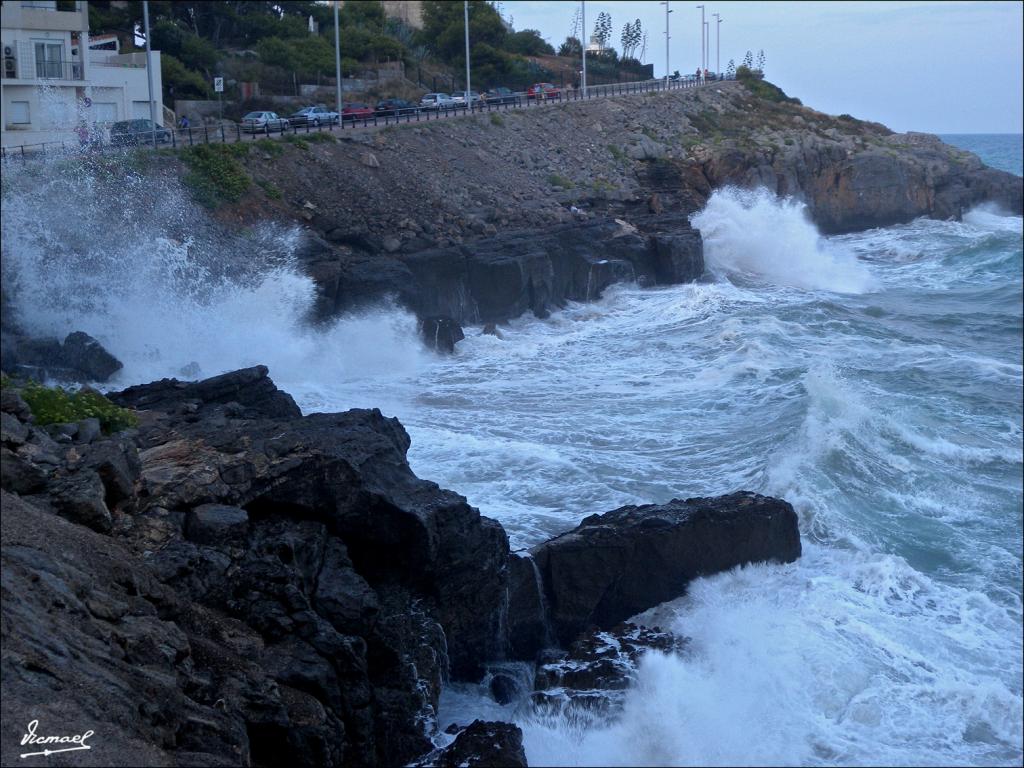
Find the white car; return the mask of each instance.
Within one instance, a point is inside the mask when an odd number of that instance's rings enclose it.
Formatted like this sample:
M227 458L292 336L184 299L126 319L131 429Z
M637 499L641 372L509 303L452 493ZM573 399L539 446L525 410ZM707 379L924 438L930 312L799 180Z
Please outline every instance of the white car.
M452 97L458 106L464 107L467 103L465 91L461 91L452 93ZM485 104L485 101L477 91L470 91L470 102L475 107Z
M447 93L427 93L421 98L420 105L421 109L428 110L435 110L455 108L459 106L458 102Z
M294 126L307 125L320 126L321 124L330 125L339 123L339 117L338 113L321 106L311 106L298 110L289 117L289 122Z
M246 114L241 121L241 130L250 133L264 132L268 133L272 131L285 131L289 129L290 125L287 119L279 117L275 112L265 111L257 111Z

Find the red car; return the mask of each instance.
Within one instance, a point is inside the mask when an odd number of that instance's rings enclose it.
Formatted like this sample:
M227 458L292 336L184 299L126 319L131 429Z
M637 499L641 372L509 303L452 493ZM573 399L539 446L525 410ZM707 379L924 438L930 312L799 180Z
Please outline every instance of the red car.
M561 93L559 88L553 84L549 83L536 83L527 90L527 99L552 100L561 100Z
M353 102L343 105L342 116L342 120L347 121L352 121L372 118L376 115L374 109L366 104Z

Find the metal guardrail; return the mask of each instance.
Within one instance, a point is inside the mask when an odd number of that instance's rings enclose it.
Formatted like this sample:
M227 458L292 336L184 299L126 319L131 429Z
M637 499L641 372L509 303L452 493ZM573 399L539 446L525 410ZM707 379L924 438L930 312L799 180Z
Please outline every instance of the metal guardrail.
M330 124L289 126L281 131L265 129L256 131L243 130L241 123L171 129L167 128L127 135L117 135L106 141L88 136L78 142L68 141L20 145L0 149L2 160L38 158L49 152L67 153L73 150L92 152L117 151L127 146L177 149L202 144L231 143L302 134L344 132L348 130L433 121L486 113L538 108L557 104L627 95L691 89L734 78L724 76L698 81L694 75L687 75L677 79L667 78L646 81L588 86L585 96L581 88L560 89L557 96L530 98L524 91L512 94L515 100L435 109L420 109L402 114L384 114L343 120Z

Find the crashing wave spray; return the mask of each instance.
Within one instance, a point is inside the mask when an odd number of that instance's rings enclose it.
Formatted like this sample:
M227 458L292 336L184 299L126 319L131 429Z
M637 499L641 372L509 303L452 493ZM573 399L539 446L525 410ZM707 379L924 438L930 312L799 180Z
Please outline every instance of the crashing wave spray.
M415 335L415 319L407 313L385 308L315 328L311 324L316 296L313 280L299 272L295 262L303 241L298 229L267 225L230 232L188 199L171 168L149 167L144 174L130 169L131 155L86 159L59 159L22 167L4 191L3 242L3 278L14 321L30 334L62 337L72 330L83 330L97 338L126 365L113 384L134 383L167 376L195 378L259 363L268 365L279 383L358 378L378 372L411 371L422 356Z
M840 293L862 293L872 289L873 280L867 268L835 244L825 242L807 216L805 205L790 199L779 199L765 189L749 190L727 187L714 192L703 210L691 217L692 224L700 230L704 241L706 263L713 272L751 274L776 284L814 290L825 290Z

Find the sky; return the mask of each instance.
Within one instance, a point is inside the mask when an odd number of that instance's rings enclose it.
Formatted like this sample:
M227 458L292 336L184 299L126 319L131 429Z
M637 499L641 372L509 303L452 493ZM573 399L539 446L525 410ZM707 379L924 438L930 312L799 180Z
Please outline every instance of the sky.
M766 52L765 77L808 106L830 114L848 113L858 118L878 121L900 132L912 130L934 133L1024 133L1024 2L946 2L926 1L890 2L704 2L710 33L710 70L714 70L717 56L715 12L721 16L721 68L724 72L730 58L740 64L747 50ZM588 0L585 10L589 35L599 12L610 12L613 24L612 43L618 48L622 25L639 17L648 34L645 63L654 63L655 77L665 75L665 6L655 0L609 1ZM570 0L503 0L498 6L506 19L510 17L516 30L533 28L557 48L569 33L577 3ZM692 2L671 2L669 69L687 73L695 71L701 59L701 10Z

